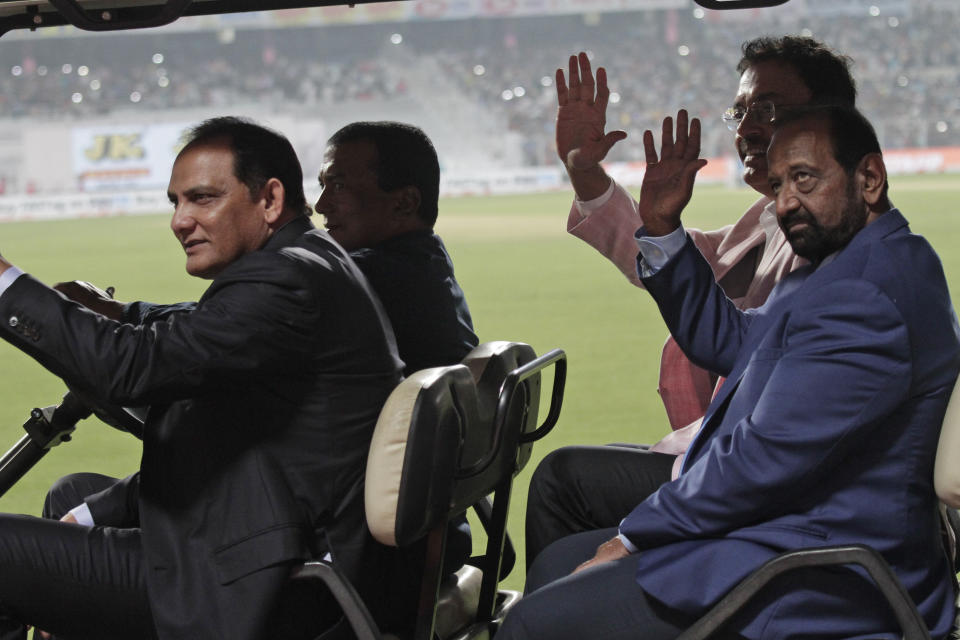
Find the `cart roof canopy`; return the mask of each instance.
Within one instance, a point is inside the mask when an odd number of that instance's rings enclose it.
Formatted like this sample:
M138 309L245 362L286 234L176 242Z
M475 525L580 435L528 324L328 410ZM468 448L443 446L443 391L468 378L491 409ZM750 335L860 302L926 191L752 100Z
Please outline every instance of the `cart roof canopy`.
M381 0L355 0L349 3L338 0L0 0L0 35L14 29L30 29L71 24L77 28L89 31L111 31L162 26L186 16L300 8L316 6L367 3ZM765 7L783 4L789 0L694 0L701 6L711 9L732 9Z

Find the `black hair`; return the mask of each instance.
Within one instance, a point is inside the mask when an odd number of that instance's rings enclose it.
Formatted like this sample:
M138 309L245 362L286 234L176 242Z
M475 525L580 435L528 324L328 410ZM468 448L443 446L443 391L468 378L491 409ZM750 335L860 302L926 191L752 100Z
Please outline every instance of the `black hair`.
M346 125L331 136L327 144L333 146L351 142L368 141L374 145L377 154L376 166L371 168L376 174L379 188L386 191L413 185L420 191L420 205L417 216L431 228L435 223L438 213L440 170L436 150L427 135L418 127L404 123L389 121L361 121Z
M775 125L778 129L788 124L802 120L811 120L822 121L826 123L831 142L834 158L849 176L854 173L864 157L872 153L882 153L878 139L872 124L854 107L838 105L813 105L789 110L776 120Z
M293 147L287 138L278 132L258 124L249 119L231 116L207 119L188 131L184 137L185 145L179 154L197 146L225 143L233 153L235 177L248 188L252 199L261 190L270 178L277 178L285 188L284 211L307 216L311 214L311 210L307 205L303 187L302 169Z
M790 65L797 73L813 96L810 102L820 104L837 104L851 107L855 105L857 93L856 84L850 72L851 61L849 57L838 54L822 43L812 38L786 35L779 37L760 37L743 43L742 48L743 55L737 66L737 72L741 75L750 67L763 61L774 60Z

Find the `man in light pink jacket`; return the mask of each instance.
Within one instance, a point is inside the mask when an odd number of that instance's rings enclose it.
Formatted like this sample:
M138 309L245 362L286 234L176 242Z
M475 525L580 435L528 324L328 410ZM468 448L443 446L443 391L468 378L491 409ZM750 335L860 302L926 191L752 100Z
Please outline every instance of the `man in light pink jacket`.
M778 280L804 262L793 253L775 219L767 176L766 152L777 110L815 102L853 106L857 91L846 59L811 38L786 36L779 38L760 38L744 43L737 95L722 119L735 134L736 150L743 164L743 180L762 195L735 223L714 231L688 230L726 294L741 308L761 306ZM603 447L567 447L554 451L543 460L531 480L526 517L526 555L528 570L541 550L554 541L577 532L617 526L622 518L660 485L670 480L697 428L718 383L717 376L692 364L671 338L667 339L661 358L659 390L673 432L652 447L623 445ZM562 70L557 71L558 110L556 128L557 150L570 178L576 197L567 220L567 231L587 242L615 264L634 285L642 287L637 274L637 246L634 235L641 225L636 202L624 188L609 177L600 163L615 143L627 137L624 131L604 132L608 90L605 70L601 67L594 78L588 56L583 52L569 60L569 86Z

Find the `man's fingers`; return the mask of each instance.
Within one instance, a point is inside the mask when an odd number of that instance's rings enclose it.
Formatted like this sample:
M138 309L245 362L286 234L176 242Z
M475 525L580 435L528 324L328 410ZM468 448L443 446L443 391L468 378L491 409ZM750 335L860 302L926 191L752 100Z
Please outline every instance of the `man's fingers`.
M610 92L607 83L606 72L604 67L599 67L596 76L596 93L595 104L601 112L605 113L607 108Z
M702 168L708 164L707 159L700 159L693 163L689 163L684 169L683 174L683 179L684 183L693 183L696 175Z
M611 148L618 142L628 137L627 134L624 130L616 130L606 133L601 140L604 157L608 153Z
M643 137L643 143L645 155L645 160L647 164L656 164L658 161L657 153L655 145L653 133L649 130L645 130Z
M690 124L690 133L686 151L686 157L689 159L694 159L700 157L701 143L701 123L699 118L693 118Z
M591 559L584 562L579 565L572 571L571 575L582 571L589 568L595 564L595 558L591 558Z
M594 167L598 164L603 161L606 156L614 145L627 137L627 132L620 130L616 130L607 133L599 140L594 144L570 150L566 158L564 159L567 166L575 169L586 169Z
M688 114L686 110L680 109L677 114L676 139L674 147L674 151L677 157L684 157L687 149L688 137Z
M661 135L661 157L665 159L673 156L674 139L673 134L673 119L669 116L663 119Z
M592 103L594 100L594 80L589 59L585 52L580 52L578 56L581 88L580 91L580 99Z
M569 99L576 100L580 99L580 78L577 60L577 56L571 55L568 62L569 84Z
M53 288L73 300L79 302L92 298L109 298L113 295L88 282L76 280L76 281L63 282L55 284Z
M569 97L563 69L557 69L556 74L556 87L558 103L558 106L566 106Z
M677 125L674 139L673 119L668 116L662 122L660 155L658 159L652 131L645 131L643 141L644 145L645 159L648 164L654 164L660 161L676 159L686 161L693 161L699 159L701 140L701 124L698 118L689 119L688 113L684 110L680 110L677 115ZM694 171L699 170L703 165L699 164Z

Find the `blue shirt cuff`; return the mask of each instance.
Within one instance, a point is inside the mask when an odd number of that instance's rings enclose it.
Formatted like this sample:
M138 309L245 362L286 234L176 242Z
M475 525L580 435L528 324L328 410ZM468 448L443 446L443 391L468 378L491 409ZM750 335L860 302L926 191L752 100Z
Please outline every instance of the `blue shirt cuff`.
M635 234L635 240L638 246L640 255L638 259L638 270L640 277L648 277L653 275L661 269L676 255L681 251L686 242L686 233L682 225L666 236L647 236L642 226Z
M639 552L639 549L623 534L618 531L618 538L626 548L631 554ZM619 525L622 526L623 523L623 519Z
M16 267L10 266L0 277L0 295L1 297L6 290L23 272Z

